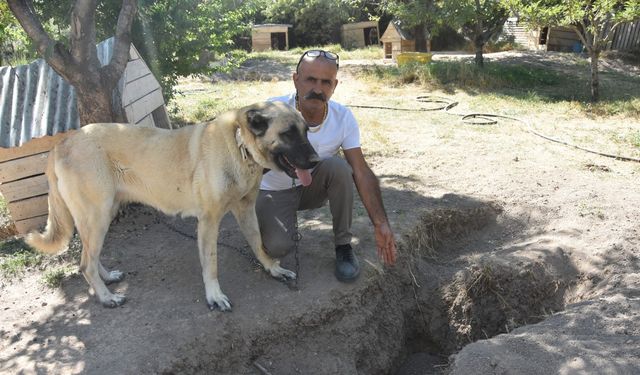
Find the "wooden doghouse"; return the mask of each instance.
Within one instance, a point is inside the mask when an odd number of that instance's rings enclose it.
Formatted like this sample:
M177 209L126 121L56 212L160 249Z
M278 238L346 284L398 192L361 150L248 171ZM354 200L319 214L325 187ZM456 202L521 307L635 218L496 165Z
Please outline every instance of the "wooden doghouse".
M535 50L557 51L564 52L582 52L582 42L574 30L568 27L546 27L533 30L529 30L519 23L517 17L510 17L505 23L503 30L503 36L508 36L512 37L514 41L528 49ZM618 50L629 50L640 46L640 21L622 24L617 28L610 44L607 48Z
M517 17L510 17L506 21L502 31L503 36L511 36L515 42L528 49L533 50L539 50L569 52L576 51L582 44L578 36L573 29L565 27L546 27L533 30L529 30L520 24Z
M46 223L48 208L47 198L48 184L44 173L49 150L67 135L79 126L74 89L43 60L39 59L30 64L17 67L0 67L0 175L0 191L6 202L17 231L23 234ZM119 98L128 122L142 126L153 126L171 128L164 105L161 89L159 84L132 44L129 61L113 98ZM98 56L103 65L110 60L113 49L113 38L98 44Z
M292 26L287 24L264 24L262 25L254 25L252 29L252 52L258 52L272 50L289 50L289 42L288 29Z
M406 52L415 52L416 48L416 45L414 37L400 26L400 23L396 21L391 21L380 39L383 43L384 49L384 59L393 59L395 62L398 54Z
M513 39L514 42L530 50L540 50L546 48L547 45L541 45L539 41L539 31L535 30L529 30L518 23L518 17L509 17L505 22L501 36L504 40L505 37ZM544 43L546 44L546 38Z
M341 37L342 47L348 49L363 48L369 46L376 46L380 43L378 21L367 21L365 22L361 22L345 24L341 28Z

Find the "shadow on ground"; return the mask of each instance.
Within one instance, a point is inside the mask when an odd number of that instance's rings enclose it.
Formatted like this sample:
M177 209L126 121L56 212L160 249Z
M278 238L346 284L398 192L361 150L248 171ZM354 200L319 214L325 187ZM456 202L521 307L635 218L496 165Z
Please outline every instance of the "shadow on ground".
M549 297L548 309L559 309L568 281L560 280L560 274L572 268L555 243L525 242L536 236L535 223L505 214L498 202L486 202L473 197L451 194L440 197L422 196L411 190L384 188L385 201L394 203L389 217L402 243L399 264L386 270L377 259L371 226L365 213L357 208L353 228L364 268L358 283L341 285L333 276L334 254L326 209L301 214L305 219L324 225L304 225L301 245L299 290L292 290L253 266L250 252L233 219L227 214L220 228L219 263L221 287L235 305L231 314L206 309L196 243L195 220L168 217L145 207L133 206L112 226L105 243L103 264L126 273L125 281L110 288L127 295L128 303L117 309L104 309L88 291L87 283L79 274L67 279L42 307L32 294L21 297L34 300L26 309L16 309L5 299L5 326L0 333L2 343L0 372L73 373L258 373L257 365L277 374L390 373L401 367L405 358L423 355L441 365L448 354L482 335L493 335L503 331L502 322L512 322L506 329L542 319L539 310L521 301L532 296ZM480 207L484 213L482 224L449 233L440 232L434 246L437 256L420 254L420 249L408 249L402 235L412 229L425 212L461 212L471 214ZM532 246L538 247L539 259L526 259L517 253ZM284 267L295 267L292 254L283 260ZM540 268L540 264L557 265L558 269ZM551 293L546 288L555 282L557 288ZM529 275L539 278L535 284Z

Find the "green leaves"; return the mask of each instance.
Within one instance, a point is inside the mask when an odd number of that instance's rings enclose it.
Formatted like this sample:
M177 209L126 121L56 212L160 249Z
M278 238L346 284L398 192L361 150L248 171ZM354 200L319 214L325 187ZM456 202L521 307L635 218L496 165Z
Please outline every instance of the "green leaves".
M323 45L339 42L341 26L349 21L362 20L363 14L358 14L356 6L362 2L353 0L278 0L269 3L262 12L267 23L283 23L292 25L291 35L294 39L292 45L302 46Z
M597 101L599 97L598 58L613 36L616 28L622 23L640 19L640 0L629 0L625 1L613 0L544 0L533 2L526 0L504 0L512 9L520 15L520 21L526 24L531 28L542 27L564 26L573 28L588 51L591 59L592 80L591 84L592 100Z
M502 0L513 11L517 12L522 20L533 27L558 26L567 26L578 23L585 22L596 27L607 22L628 22L640 18L640 0L629 0L625 1L615 0L542 0L538 1L520 0Z

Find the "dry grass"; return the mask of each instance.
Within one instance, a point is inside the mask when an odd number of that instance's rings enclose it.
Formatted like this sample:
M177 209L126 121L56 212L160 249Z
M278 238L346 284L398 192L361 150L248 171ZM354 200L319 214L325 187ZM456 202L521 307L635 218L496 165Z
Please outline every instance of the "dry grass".
M412 255L417 256L431 258L437 258L439 245L448 240L452 240L468 234L472 231L480 230L493 221L503 210L496 204L477 207L456 209L444 209L440 208L424 212L419 218L418 223L414 228L406 233L404 237L405 243Z
M513 260L485 260L467 267L457 273L453 281L443 289L444 298L449 308L448 313L451 327L454 328L458 343L462 344L492 337L500 333L506 333L520 326L537 322L550 314L563 308L563 295L567 285L554 277L547 271L543 263Z

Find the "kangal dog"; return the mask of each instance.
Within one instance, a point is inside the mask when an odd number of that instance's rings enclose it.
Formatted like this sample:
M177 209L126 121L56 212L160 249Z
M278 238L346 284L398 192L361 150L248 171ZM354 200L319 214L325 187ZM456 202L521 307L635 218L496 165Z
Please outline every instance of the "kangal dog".
M111 293L105 283L122 281L123 272L109 271L100 263L100 254L108 228L120 205L127 202L140 202L172 215L194 216L198 218L198 244L207 304L212 309L231 310L231 304L218 285L217 240L220 220L231 210L258 260L273 277L290 279L296 277L295 273L280 267L279 262L268 256L263 247L255 210L255 202L264 169L282 170L293 178L297 177L306 185L312 181L309 171L320 159L307 139L307 123L295 109L283 103L263 102L225 113L212 122L171 130L138 127L122 124L97 124L87 125L65 139L50 152L47 169L49 188L49 215L44 233L32 232L25 238L28 244L45 253L56 253L66 248L75 226L83 245L80 269L102 304L107 307L115 307L125 303L125 296Z

